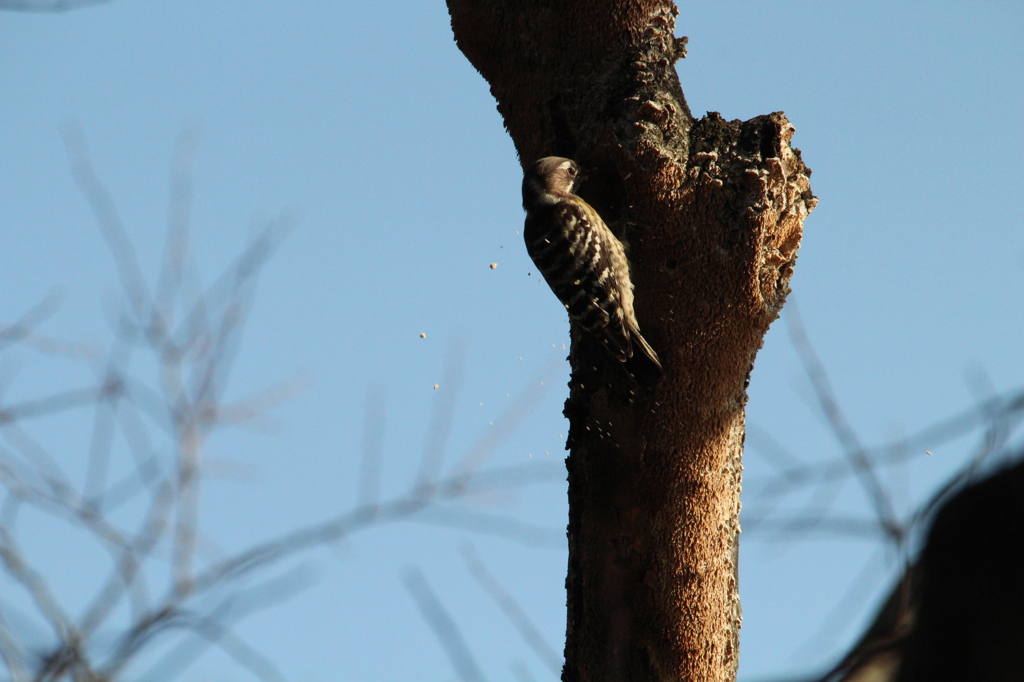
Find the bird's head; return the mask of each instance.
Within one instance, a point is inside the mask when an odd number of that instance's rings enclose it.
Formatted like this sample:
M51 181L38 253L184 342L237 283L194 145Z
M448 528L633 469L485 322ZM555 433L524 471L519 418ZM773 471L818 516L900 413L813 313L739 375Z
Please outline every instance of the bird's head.
M575 186L581 178L579 166L576 162L566 158L552 156L539 159L529 166L525 171L523 184L523 192L524 208L534 204L555 201L562 195L572 192Z

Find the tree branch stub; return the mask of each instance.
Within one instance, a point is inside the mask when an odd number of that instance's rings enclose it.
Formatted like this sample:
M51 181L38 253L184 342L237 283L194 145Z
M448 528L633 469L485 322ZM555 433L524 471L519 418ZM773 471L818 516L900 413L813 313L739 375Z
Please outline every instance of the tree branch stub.
M740 619L736 574L746 384L755 357L788 292L804 221L816 202L799 151L789 146L794 130L782 112L729 122L714 112L696 121L686 103L674 66L686 43L674 36L676 9L672 2L612 0L558 4L511 0L448 0L456 42L488 82L524 166L547 154L571 157L588 171L580 192L627 245L636 289L636 309L642 332L662 357L666 376L649 386L638 386L595 340L573 328L572 377L565 413L570 420L568 620L564 680L727 680L735 677Z

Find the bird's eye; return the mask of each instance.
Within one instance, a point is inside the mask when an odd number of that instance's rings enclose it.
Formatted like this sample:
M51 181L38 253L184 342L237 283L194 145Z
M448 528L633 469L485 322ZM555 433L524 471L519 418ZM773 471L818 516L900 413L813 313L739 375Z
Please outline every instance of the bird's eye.
M568 176L572 177L576 176L577 173L577 169L573 167L569 167L567 170Z

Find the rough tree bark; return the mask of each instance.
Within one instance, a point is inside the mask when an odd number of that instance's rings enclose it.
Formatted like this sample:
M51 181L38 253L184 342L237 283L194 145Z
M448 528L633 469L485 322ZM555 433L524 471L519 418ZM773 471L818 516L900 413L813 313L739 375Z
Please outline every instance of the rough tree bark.
M806 216L816 203L809 187L809 171L789 143L794 130L781 112L730 123L714 112L697 121L688 110L673 64L684 54L685 41L674 38L675 5L663 0L447 0L457 45L489 83L523 164L547 155L570 156L582 165L588 178L579 191L627 244L636 290L636 308L643 333L661 356L666 375L649 386L638 386L599 344L573 330L570 394L564 411L570 420L568 618L563 680L729 680L735 678L740 613L736 576L746 381L764 335L784 304Z

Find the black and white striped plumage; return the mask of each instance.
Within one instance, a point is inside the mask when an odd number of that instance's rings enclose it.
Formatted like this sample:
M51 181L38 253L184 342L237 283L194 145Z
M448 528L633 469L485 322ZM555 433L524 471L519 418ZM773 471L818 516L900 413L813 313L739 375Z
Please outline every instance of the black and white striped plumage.
M641 335L633 307L633 288L624 247L593 208L572 192L580 170L574 161L558 157L545 157L535 162L526 170L523 183L523 204L527 213L524 234L527 251L553 291L574 319L584 328L597 336L620 361L625 362L632 357L634 344L661 370L658 356Z

